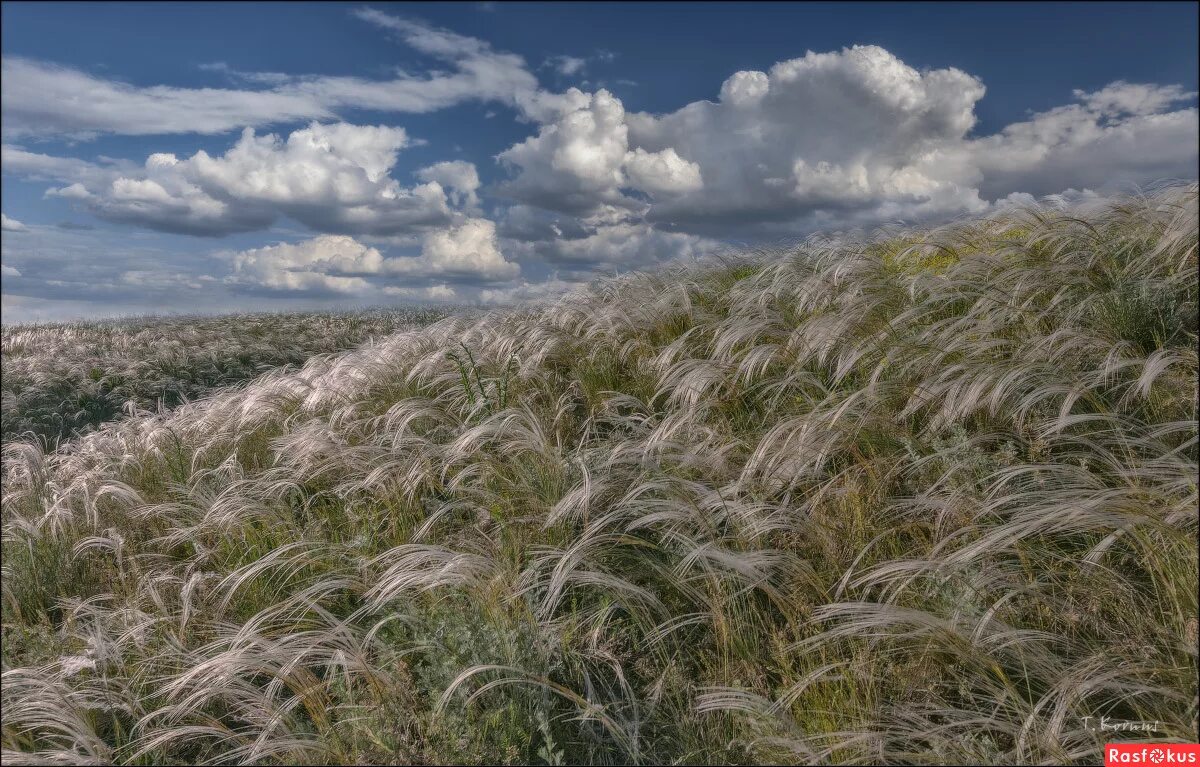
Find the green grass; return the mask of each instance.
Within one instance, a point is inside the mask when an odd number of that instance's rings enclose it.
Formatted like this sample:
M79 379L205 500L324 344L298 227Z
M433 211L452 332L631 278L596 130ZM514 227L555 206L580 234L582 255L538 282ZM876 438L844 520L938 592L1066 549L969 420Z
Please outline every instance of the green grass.
M1197 188L1192 184L1074 212L1040 208L863 240L816 238L780 252L613 280L547 307L453 317L338 355L323 356L165 413L114 421L48 455L32 445L10 445L4 462L3 743L5 760L142 763L1096 763L1110 735L1088 727L1099 718L1158 723L1151 741L1197 741Z

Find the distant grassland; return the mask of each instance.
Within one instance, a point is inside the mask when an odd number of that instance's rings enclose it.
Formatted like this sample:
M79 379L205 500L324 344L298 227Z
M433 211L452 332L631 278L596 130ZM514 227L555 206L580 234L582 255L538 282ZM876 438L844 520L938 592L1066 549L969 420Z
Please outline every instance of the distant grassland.
M88 322L12 325L0 327L0 368L4 372L0 404L0 439L43 439L51 445L121 416L128 401L141 410L156 410L160 402L168 409L221 387L244 382L270 369L287 364L298 365L316 354L340 352L397 330L424 325L446 314L429 308L348 313L293 313L139 318Z
M10 443L4 461L2 746L6 763L238 763L1098 763L1109 739L1098 720L1153 724L1120 739L1197 741L1197 187L1191 184L1077 211L1038 206L926 231L884 232L872 239L815 238L790 249L608 281L547 307L450 317L175 409L107 424L51 455L30 444Z

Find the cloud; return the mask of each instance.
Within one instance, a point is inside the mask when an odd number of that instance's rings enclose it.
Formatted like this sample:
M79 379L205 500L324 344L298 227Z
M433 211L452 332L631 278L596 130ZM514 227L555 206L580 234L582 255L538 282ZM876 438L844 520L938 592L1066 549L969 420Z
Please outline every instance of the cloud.
M682 259L694 258L719 249L722 245L717 241L685 233L665 232L644 223L621 223L600 227L586 237L556 241L554 247L546 251L547 260L558 262L570 262L586 264L619 265L636 268L646 265Z
M3 173L48 183L46 195L107 220L168 233L211 236L268 230L287 231L291 242L243 240L220 260L193 239L163 238L171 251L130 253L134 244L157 234L103 228L87 234L44 225L4 241L7 293L59 301L185 301L236 306L249 290L274 303L384 300L512 302L555 295L603 271L643 268L718 251L725 243L788 240L816 229L842 229L896 220L914 223L1015 205L1055 192L1079 201L1164 177L1195 177L1199 134L1195 94L1180 86L1115 82L1097 90L1064 94L1064 105L1026 117L991 135L975 135L976 107L986 92L982 81L953 67L918 71L879 46L861 46L801 56L711 82L711 97L662 114L628 111L620 98L601 88L544 91L523 59L478 39L369 8L350 12L436 63L432 70L373 78L244 71L222 61L200 66L220 88L143 87L19 57L4 58L4 131L27 138L2 146ZM337 116L349 110L422 113L468 102L484 103L490 115L506 104L533 127L496 158L509 176L486 188L472 162L425 159L395 171L414 141L402 127L349 124ZM30 150L34 139L117 134L233 132L216 150L151 154L138 161L58 157ZM579 75L613 56L554 57L543 64L566 76ZM264 135L260 126L286 121L303 127ZM315 233L308 240L290 221Z
M416 173L419 179L426 182L436 182L449 191L448 196L455 206L473 209L478 206L477 191L481 185L477 170L474 164L464 161L444 161L422 169Z
M587 59L567 55L551 56L544 62L543 66L551 67L560 75L569 77L580 73L586 68Z
M4 278L5 316L29 316L24 311L10 315L8 301L16 296L27 297L26 308L49 301L87 302L91 313L105 313L108 307L120 305L133 312L211 310L221 306L231 310L235 305L214 275L226 273L228 264L213 258L204 242L179 240L154 233L101 229L87 231L67 230L54 226L30 226L29 234L11 237L6 234L0 246L0 257L5 265L20 272L19 279ZM201 285L202 290L188 285Z
M541 207L576 212L585 212L604 202L620 202L623 198L619 190L623 183L622 166L627 150L627 129L624 124L624 109L620 102L604 90L592 95L584 95L580 106L540 129L539 133L499 154L500 161L519 170L519 175L506 189L513 196Z
M998 134L971 141L957 151L951 150L931 159L972 166L982 196L992 199L1017 190L1039 196L1057 193L1068 187L1128 187L1164 178L1195 177L1200 137L1200 121L1195 107L1167 111L1172 105L1197 97L1177 86L1159 86L1118 82L1092 93L1074 92L1078 102L1033 115L1029 120L1009 125Z
M134 233L107 228L84 232L36 226L29 236L4 237L0 254L4 266L20 273L19 277L4 271L3 320L156 312L201 312L245 310L248 301L257 309L317 309L394 302L473 302L481 287L505 286L505 282L463 275L468 269L443 269L447 275L428 274L438 269L403 269L420 258L422 237L416 237L413 257L398 257L385 248L342 235L329 235L214 253L208 243L152 233ZM400 264L403 274L390 271L393 264Z
M76 182L60 188L51 188L46 191L44 197L59 197L64 199L80 201L92 199L94 196L82 183Z
M101 218L173 233L213 236L268 228L281 214L319 231L386 235L449 224L453 218L443 186L434 180L407 189L389 175L400 150L410 142L403 128L315 123L291 133L286 140L276 135L257 136L250 127L226 154L214 157L202 150L186 160L167 153L152 154L137 172L109 170L94 166L56 165L49 157L26 165L51 167L61 176L76 173L86 179L46 193L76 201ZM468 184L466 170L456 167L455 183ZM473 201L473 190L457 189L456 195Z
M569 292L582 289L582 283L551 278L540 282L534 282L524 281L514 286L501 288L485 288L479 292L478 299L481 303L496 305L503 305L552 299Z
M614 223L623 209L627 224L639 220L681 231L732 238L796 235L822 227L842 228L894 220L917 221L982 211L1014 191L1046 195L1068 186L1097 188L1103 185L1144 183L1165 176L1194 177L1198 121L1195 108L1171 108L1196 96L1180 87L1117 82L1094 92L1075 91L1078 102L1035 115L992 136L974 138L975 106L986 92L982 81L953 67L919 72L878 46L858 46L779 62L767 71L736 71L721 84L717 101L696 101L667 114L628 113L619 99L603 89L591 94L572 89L563 95L558 115L542 122L538 133L498 155L513 175L501 190L525 205L591 219L604 214Z
M390 15L375 9L366 7L355 9L352 14L362 20L377 26L397 33L402 40L416 49L433 56L448 60L457 60L465 57L482 55L491 52L491 47L487 42L408 18Z
M99 182L111 178L116 166L107 168L76 158L59 157L38 153L30 152L17 145L5 144L0 149L0 163L5 174L19 175L31 179L69 182L84 181ZM124 167L133 168L133 164L123 164Z
M540 68L552 68L560 77L572 77L584 73L588 68L589 62L597 62L607 64L615 60L617 54L611 50L597 49L593 55L584 57L568 55L558 55L546 57Z
M1097 114L1112 114L1147 115L1159 112L1180 101L1194 99L1198 93L1185 91L1180 85L1161 86L1150 84L1133 84L1123 81L1116 81L1101 89L1090 93L1077 89L1073 92L1075 97L1083 103L1086 109Z
M388 112L427 113L469 101L494 101L544 114L548 98L539 96L539 84L521 56L493 50L486 42L409 19L403 19L368 8L352 11L356 17L396 34L404 44L435 59L450 63L454 71L425 74L399 73L391 79L377 80L349 76L295 75L237 70L222 61L201 65L201 69L222 74L247 88L189 88L164 85L140 86L94 75L74 68L18 56L4 56L0 68L5 86L0 96L5 137L66 136L84 140L100 134L143 135L188 133L213 134L280 123L338 119L338 109L367 109Z
M628 115L630 144L655 152L669 147L699 166L705 185L657 204L647 217L655 221L674 221L685 227L711 222L721 225L803 220L820 209L842 210L845 216L934 215L982 208L983 203L963 180L920 162L933 147L962 142L975 123L974 105L986 92L981 81L955 68L919 72L877 46L856 46L832 53L813 53L776 64L768 71L734 72L720 87L718 102L699 101L662 116L639 113Z
M446 284L437 284L419 288L389 286L382 289L383 295L424 302L448 302L457 300L461 297L455 288Z
M625 110L620 100L604 89L589 95L572 88L568 95L575 107L539 129L537 134L499 154L499 160L517 172L516 178L504 187L506 193L524 202L550 209L587 216L605 205L635 210L645 207L643 202L626 194L625 190L646 192L654 196L698 189L703 185L700 168L669 147L652 152L640 149L630 152Z
M335 107L341 106L388 111L421 113L434 111L468 101L494 101L517 107L531 101L540 88L522 56L493 49L487 42L411 19L394 16L371 8L353 10L354 15L364 21L394 33L406 45L431 57L451 64L456 71L419 76L403 74L390 81L376 81L353 77L310 77L288 86Z
M11 277L17 277L21 276L21 272L15 268L0 264L0 276Z
M211 282L215 279L208 275L194 275L181 272L154 270L129 270L121 273L119 277L120 282L140 289L167 290L182 288L189 290L202 290L206 282Z
M420 292L429 286L412 286L411 281L421 282L436 279L478 284L507 281L519 275L520 267L506 260L499 250L493 222L485 219L468 219L461 224L429 233L424 239L420 255L387 257L377 249L344 235L323 235L296 243L281 243L242 251L231 255L232 273L226 281L231 284L282 292L362 294L381 289L389 295L410 294L427 298L439 297ZM410 284L399 286L393 284L398 277L408 280Z
M271 72L251 72L234 69L225 62L219 61L218 62L204 63L197 65L198 69L223 75L232 80L265 85L280 85L291 81L294 77L285 73Z
M347 293L360 293L370 288L370 283L361 274L379 274L385 260L378 250L364 245L347 236L323 235L303 242L292 244L284 243L246 250L233 255L233 275L228 281L241 284L249 284L277 291L291 291Z
M84 138L103 133L138 135L181 133L219 134L245 126L309 119L332 119L335 113L310 94L277 90L242 90L161 86L141 87L97 77L75 69L15 56L5 56L0 67L5 85L0 98L4 115L4 135L13 136L57 134Z
M726 246L718 240L685 233L664 231L643 222L616 222L589 226L576 225L565 231L555 223L553 235L524 241L513 239L507 247L523 258L540 260L558 267L562 275L575 279L585 279L594 272L616 269L640 269L673 261L693 259L718 251Z
M390 274L428 276L445 276L476 281L501 281L515 278L520 272L520 265L505 260L497 242L495 224L489 219L469 219L460 225L430 233L425 237L420 257L388 259L385 269Z
M360 126L343 123L324 125L312 122L307 128L294 131L284 143L274 134L256 138L253 129L244 130L239 142L223 157L213 158L201 150L190 160L198 177L244 198L261 198L284 202L307 198L322 200L330 195L348 200L372 198L382 191L375 186L383 184L385 193L394 189L388 184L387 174L394 165L399 151L410 143L403 128L380 126ZM147 166L176 167L179 163L172 154L155 154L148 159Z
M639 147L632 152L625 154L624 167L630 186L651 193L682 193L696 191L704 187L699 167L696 163L689 162L681 158L674 149L669 147L657 153L650 153Z
M24 224L17 220L8 217L7 215L0 213L0 228L2 231L13 232L25 232L29 230Z

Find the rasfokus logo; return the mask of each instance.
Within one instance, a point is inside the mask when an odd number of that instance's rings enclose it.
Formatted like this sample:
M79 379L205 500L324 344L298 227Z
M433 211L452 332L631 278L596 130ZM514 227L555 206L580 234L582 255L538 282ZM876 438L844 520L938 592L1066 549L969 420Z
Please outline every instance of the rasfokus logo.
M1117 765L1164 765L1200 765L1200 744L1116 743L1104 745L1105 767Z

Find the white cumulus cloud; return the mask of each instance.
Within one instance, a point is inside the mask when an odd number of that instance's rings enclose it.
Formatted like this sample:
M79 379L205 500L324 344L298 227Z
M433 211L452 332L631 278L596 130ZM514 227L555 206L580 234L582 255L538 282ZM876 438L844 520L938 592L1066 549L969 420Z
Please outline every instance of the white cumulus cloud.
M981 80L953 67L919 72L879 46L864 45L782 61L766 71L735 71L719 88L717 101L696 101L667 114L627 113L620 100L603 90L590 94L570 89L556 113L542 121L538 133L499 155L514 174L504 191L528 206L572 214L592 223L642 220L677 230L728 237L799 233L818 227L868 225L895 219L914 221L982 211L1013 193L1051 194L1065 188L1144 183L1163 177L1195 177L1197 109L1180 104L1197 96L1179 87L1115 82L1095 92L1075 91L1076 102L1041 113L990 136L974 137L975 107L986 91Z
M389 295L407 295L430 299L455 297L443 291L427 291L435 285L411 284L435 280L481 284L502 282L519 276L520 266L505 259L499 248L494 223L489 220L468 218L463 223L428 233L424 238L420 254L413 256L386 256L377 249L346 235L323 235L295 243L281 243L242 251L228 256L233 268L228 283L285 292L362 293L380 290ZM406 284L396 285L398 279L406 280Z
M450 223L452 215L443 186L434 180L407 189L389 175L408 139L403 128L314 123L283 138L274 134L259 136L249 127L230 150L215 158L203 150L184 160L163 152L151 155L136 175L91 169L86 181L51 190L49 194L75 199L101 218L136 224L163 231L202 235L218 235L266 228L281 214L319 231L386 235Z
M366 291L371 285L362 275L379 273L384 260L378 250L364 245L347 236L325 235L294 244L284 243L245 250L234 255L232 282L254 285L277 291L301 291L355 293Z
M539 129L539 133L501 153L498 159L518 172L517 176L506 188L509 194L533 205L585 215L605 204L633 209L642 208L642 203L626 194L624 190L641 191L653 196L695 190L702 186L701 169L669 146L651 152L641 148L631 152L625 110L622 101L604 89L588 95L571 88L573 106Z
M640 147L626 154L624 166L631 187L651 193L680 193L698 191L704 185L698 164L683 160L671 146L657 153L650 153Z
M422 169L417 174L422 181L439 183L447 192L454 205L474 209L478 204L477 192L481 185L476 166L472 163L464 161L444 161Z
M23 223L15 219L9 218L7 215L0 213L0 230L12 232L25 232L29 230Z
M475 218L467 220L459 225L429 233L424 239L421 255L417 257L389 259L385 268L390 274L453 277L480 281L500 281L515 278L520 272L519 265L506 260L498 245L495 224L491 220Z
M1004 128L1000 133L965 143L962 148L931 156L929 162L962 163L971 168L982 195L991 200L1018 190L1038 196L1058 193L1069 187L1131 186L1166 178L1195 178L1200 138L1200 121L1196 107L1169 108L1182 101L1194 100L1197 94L1185 92L1177 86L1158 86L1117 82L1093 93L1075 92L1079 103L1060 106Z
M974 105L986 92L981 81L955 68L919 72L877 46L856 46L832 53L814 53L775 64L769 71L734 72L722 85L718 102L698 101L666 115L630 114L627 120L631 145L657 152L670 147L698 165L704 184L655 206L650 219L690 222L758 223L801 219L818 208L882 211L888 203L900 204L900 211L924 214L980 208L982 204L963 180L920 165L930 148L962 141L975 123Z

